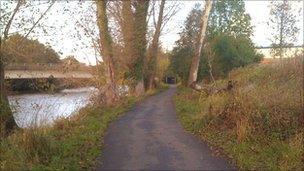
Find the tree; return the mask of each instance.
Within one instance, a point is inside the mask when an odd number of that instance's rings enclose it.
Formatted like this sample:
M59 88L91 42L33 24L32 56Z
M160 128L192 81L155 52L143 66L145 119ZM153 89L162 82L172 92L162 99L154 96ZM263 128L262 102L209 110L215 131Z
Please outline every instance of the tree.
M183 25L184 25L180 34L180 39L176 41L176 45L173 49L171 53L170 58L171 62L169 67L172 72L179 76L183 84L186 85L189 77L189 72L191 64L191 59L194 55L194 51L199 30L200 30L201 24L201 20L202 14L201 5L197 3L190 12L187 17ZM201 57L198 76L199 80L202 75L203 61L203 60Z
M144 91L144 80L143 76L144 70L143 65L144 67L144 60L146 56L147 44L147 40L146 36L147 32L147 18L149 5L149 1L136 0L135 5L135 42L135 50L133 67L131 71L136 82L136 85L135 90L136 94L142 94Z
M296 26L297 19L297 15L294 13L294 9L292 9L291 4L289 1L285 0L281 1L272 1L270 6L271 8L270 12L270 16L268 24L272 31L272 36L273 36L271 40L272 42L272 53L274 57L278 57L283 58L286 52L286 47L291 46L292 46L294 41L296 41L299 30Z
M180 38L176 43L178 49L188 47L194 50L194 49L201 24L202 10L199 8L201 8L200 4L195 4L194 8L191 10L187 17L185 21L184 26L180 34Z
M161 0L161 1L158 18L156 26L154 35L152 41L152 43L148 52L147 59L147 79L147 88L149 89L153 89L155 86L155 78L157 66L157 56L159 44L159 39L163 22L163 17L165 4L165 0Z
M129 85L131 89L131 92L134 93L136 84L137 84L136 78L136 74L131 72L135 66L136 58L135 60L136 51L133 50L137 47L135 47L135 15L132 9L132 5L131 0L125 0L127 1L122 1L122 10L121 14L116 15L117 20L119 20L121 24L120 28L121 27L123 39L124 48L123 49L125 58L124 59L127 66L128 70L126 73L126 78L129 79Z
M199 65L201 53L202 48L206 34L206 30L208 22L208 20L211 8L212 8L212 1L210 0L206 0L205 7L202 16L201 20L202 22L199 32L198 39L196 43L194 56L192 59L192 61L189 74L188 86L193 85L191 84L197 80L197 76Z
M233 68L247 65L251 63L257 62L261 59L261 55L256 52L253 44L249 37L245 34L237 36L229 32L224 33L219 33L213 36L213 38L209 37L202 51L200 58L198 71L197 76L197 80L201 80L212 81L212 77L218 78L227 76L229 72ZM199 4L196 4L187 17L185 21L184 26L180 34L180 39L176 43L176 45L171 53L170 62L170 68L175 74L179 76L183 84L187 84L189 76L189 72L191 64L191 59L194 55L196 38L198 37L198 33L201 26L201 22L202 10L200 10ZM212 69L213 74L210 74Z
M134 21L134 14L132 10L132 7L131 0L124 0L126 1L122 1L122 11L121 15L122 15L121 23L121 28L123 37L124 49L126 57L125 60L130 61L131 61L134 55L134 51L133 51L135 46L134 43L134 32L135 28ZM130 69L133 66L130 66L130 65L131 62L128 64Z
M97 9L97 22L99 30L100 42L101 52L103 61L105 64L106 86L104 90L105 102L108 105L110 105L117 101L119 97L118 95L116 82L115 79L115 72L113 56L113 44L111 36L109 31L108 24L108 19L106 10L107 2L108 1L104 0L102 1L96 1Z
M150 82L155 85L154 79L149 79L155 77L157 65L157 53L159 45L159 38L164 27L164 26L178 10L177 2L165 7L165 1L160 1L159 9L156 7L157 1L127 0L125 1L119 1L111 2L109 6L109 13L113 20L113 25L116 29L114 34L117 38L115 43L119 46L122 51L118 58L120 58L118 63L122 64L123 71L126 81L130 88L132 94L142 94L149 83L149 80L154 80ZM159 13L158 18L160 18L156 22L155 13ZM153 21L150 21L152 17Z
M10 18L7 22L3 33L0 38L0 114L1 132L1 136L5 136L9 134L17 125L15 122L11 109L10 110L8 99L6 94L5 85L4 65L4 61L3 46L5 44L6 40L8 37L9 31L14 18L17 13L22 5L22 1L18 1L15 8L12 13L11 17Z
M171 74L168 69L168 68L170 64L170 54L166 52L164 52L164 50L160 47L158 51L157 58L157 65L156 76L158 79L162 79L164 78L166 74Z
M222 35L216 36L210 43L210 45L209 49L214 53L212 61L213 73L216 77L226 77L230 71L234 68L241 67L248 65L252 63L258 62L262 59L262 55L257 53L254 47L254 44L246 37L235 37L230 35L226 35L224 34ZM209 55L204 52L203 57L205 57Z
M17 127L12 112L10 108L5 88L4 61L4 56L3 47L5 47L7 40L11 33L12 28L17 27L24 33L26 39L33 31L38 25L38 24L54 4L54 0L50 2L48 7L43 13L39 14L41 16L35 21L33 21L33 17L31 15L30 19L26 19L22 18L22 15L17 16L21 10L27 10L27 9L33 13L34 16L38 10L34 11L31 7L35 7L35 5L31 5L31 2L27 2L22 0L18 0L17 2L1 2L1 12L0 16L1 20L0 21L1 29L4 28L4 30L0 36L0 121L1 125L0 130L1 131L0 136L7 136L13 129ZM24 27L30 23L34 23L29 28ZM13 23L18 17L20 22ZM36 4L37 7L40 4ZM22 47L22 41L20 45ZM12 6L15 4L14 8Z
M250 38L251 34L252 36L253 28L250 23L251 18L249 14L245 13L245 5L244 0L215 0L210 14L209 23L207 33L210 40L211 37L211 39L217 35L225 33L236 37L240 36Z

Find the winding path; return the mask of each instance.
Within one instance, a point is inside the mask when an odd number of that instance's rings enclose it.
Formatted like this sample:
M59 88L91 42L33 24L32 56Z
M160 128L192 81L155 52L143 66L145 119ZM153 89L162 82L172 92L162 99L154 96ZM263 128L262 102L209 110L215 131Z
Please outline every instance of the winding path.
M176 91L176 87L171 87L170 89L147 99L138 104L117 121L111 124L105 137L105 144L102 156L98 161L97 170L230 170L235 168L231 166L225 160L211 155L211 151L206 144L185 132L177 120L176 115L175 108L173 104L172 97Z

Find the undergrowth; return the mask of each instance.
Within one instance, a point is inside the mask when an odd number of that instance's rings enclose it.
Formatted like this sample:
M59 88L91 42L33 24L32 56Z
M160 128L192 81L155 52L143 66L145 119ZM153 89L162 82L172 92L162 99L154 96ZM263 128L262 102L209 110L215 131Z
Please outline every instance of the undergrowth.
M303 72L302 74L303 61L298 59L278 64L265 65L259 64L237 69L230 73L229 79L218 80L215 85L220 86L227 84L228 80L232 80L236 81L235 87L232 91L214 94L209 96L184 87L179 87L175 100L178 116L185 128L208 142L234 161L237 166L241 169L291 170L304 170L304 148L303 101L301 101L303 97Z

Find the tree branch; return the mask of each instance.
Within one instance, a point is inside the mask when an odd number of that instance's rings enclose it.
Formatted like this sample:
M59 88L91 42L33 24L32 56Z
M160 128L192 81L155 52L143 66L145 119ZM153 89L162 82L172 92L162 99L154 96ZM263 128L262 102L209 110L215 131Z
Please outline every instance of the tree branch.
M7 39L10 28L13 20L15 16L19 10L21 5L22 5L22 1L20 0L18 0L17 4L14 10L12 15L7 24L3 33L3 40L2 40L3 42Z
M52 3L50 5L45 11L34 24L30 29L27 34L26 34L24 38L27 38L28 36L39 22L46 14L54 4L55 2L56 1L52 0Z

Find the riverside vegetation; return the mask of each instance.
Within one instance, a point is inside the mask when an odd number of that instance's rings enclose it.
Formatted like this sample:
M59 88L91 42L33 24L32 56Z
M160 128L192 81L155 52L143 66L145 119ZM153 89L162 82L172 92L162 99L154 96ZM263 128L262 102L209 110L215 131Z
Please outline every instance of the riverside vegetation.
M219 153L224 154L235 162L240 169L293 170L304 170L304 148L303 105L301 99L303 95L303 87L302 83L303 75L302 69L303 65L303 58L298 57L275 64L253 64L249 66L232 70L226 79L217 80L215 84L219 87L227 84L228 80L232 80L236 83L234 89L230 92L224 92L208 95L180 86L177 94L175 98L175 102L179 118L183 126L189 131L206 141L212 146L216 148Z
M66 119L60 119L56 121L52 127L48 127L30 128L17 130L7 138L1 140L0 149L0 169L3 170L81 170L93 168L96 157L102 153L102 143L103 137L109 124L120 116L137 102L146 97L168 88L167 86L162 86L160 89L148 92L144 95L139 97L131 96L125 98L113 106L102 106L94 104L88 106L81 110L78 114Z

